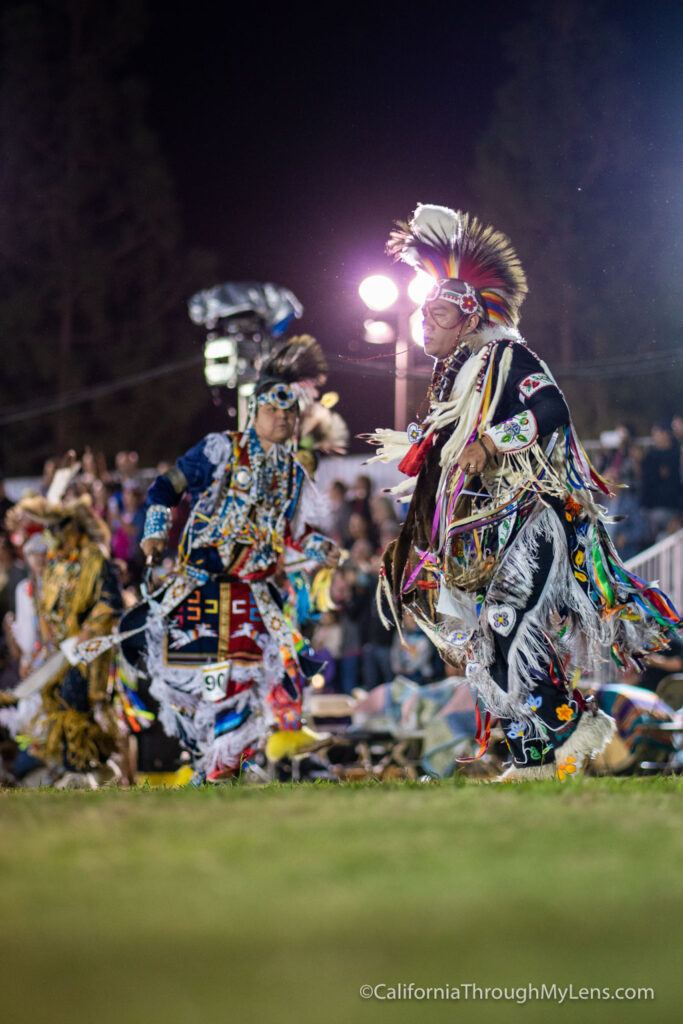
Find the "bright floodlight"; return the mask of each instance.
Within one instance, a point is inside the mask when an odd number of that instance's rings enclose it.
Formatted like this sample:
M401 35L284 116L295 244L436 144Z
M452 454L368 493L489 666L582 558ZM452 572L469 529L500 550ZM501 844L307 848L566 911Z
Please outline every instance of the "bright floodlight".
M365 320L364 325L365 332L364 337L365 341L372 344L385 344L392 343L395 339L395 332L391 324L381 320Z
M421 306L432 288L434 284L434 279L423 273L419 273L413 278L408 286L408 293L410 298L416 305Z
M206 383L210 386L225 386L233 389L237 384L238 367L236 343L230 339L222 338L210 338L206 341L204 350L205 362L204 370Z
M235 342L227 338L213 338L208 340L205 344L204 354L206 359L214 360L227 359L231 359L235 356L236 350Z
M396 301L399 295L398 288L392 280L382 275L373 275L364 279L359 286L359 295L367 307L375 311L381 311L390 308Z

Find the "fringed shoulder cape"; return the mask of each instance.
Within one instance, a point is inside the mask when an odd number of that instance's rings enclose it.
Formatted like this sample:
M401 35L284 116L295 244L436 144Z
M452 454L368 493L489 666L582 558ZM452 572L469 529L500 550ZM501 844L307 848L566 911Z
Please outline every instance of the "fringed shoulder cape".
M471 354L458 373L448 400L431 405L422 437L411 447L405 433L378 429L371 438L379 447L374 459L389 461L402 458L416 473L393 489L400 499L411 501L400 535L386 550L378 594L381 609L387 604L399 629L402 610L408 606L448 662L460 663L476 631L485 641L488 626L479 617L487 592L501 572L507 576L513 562L521 583L525 563L534 563L534 532L554 532L563 552L552 563L542 613L561 620L562 644L586 666L606 644L619 667L639 666L643 657L667 644L667 631L681 622L667 596L626 570L605 530L606 510L596 503L596 496L610 491L591 464L573 426L564 397L545 362L529 350L516 329L487 326L469 338ZM464 447L485 434L493 439L499 452L494 463L477 476L467 475L457 464ZM511 680L512 688L524 693L524 679Z

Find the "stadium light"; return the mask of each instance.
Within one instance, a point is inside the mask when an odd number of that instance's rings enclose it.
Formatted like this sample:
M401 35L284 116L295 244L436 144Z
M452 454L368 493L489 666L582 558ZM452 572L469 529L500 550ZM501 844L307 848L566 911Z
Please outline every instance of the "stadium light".
M389 309L395 304L399 297L399 291L394 281L383 275L373 275L364 279L359 286L360 297L368 308L377 312Z
M407 379L410 363L410 340L423 345L422 330L422 317L419 309L430 287L430 280L423 273L410 281L406 294L401 292L395 281L384 275L370 275L360 283L358 291L363 303L373 312L393 312L396 319L396 332L386 320L373 319L364 321L364 339L371 344L386 344L395 341L395 382L394 405L395 427L403 431L407 424Z

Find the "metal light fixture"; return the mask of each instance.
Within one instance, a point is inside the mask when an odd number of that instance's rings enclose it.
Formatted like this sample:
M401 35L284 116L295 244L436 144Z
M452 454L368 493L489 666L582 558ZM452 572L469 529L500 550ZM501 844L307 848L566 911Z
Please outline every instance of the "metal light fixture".
M249 395L253 392L259 360L265 356L285 332L291 320L302 316L303 306L290 290L270 283L242 282L227 282L196 293L188 302L189 317L195 324L203 325L207 330L204 346L204 374L216 404L221 402L221 389L237 389L238 429L242 429L246 421Z
M216 338L209 334L204 347L204 371L206 383L212 387L224 386L228 388L233 388L237 387L238 373L237 342L229 338Z

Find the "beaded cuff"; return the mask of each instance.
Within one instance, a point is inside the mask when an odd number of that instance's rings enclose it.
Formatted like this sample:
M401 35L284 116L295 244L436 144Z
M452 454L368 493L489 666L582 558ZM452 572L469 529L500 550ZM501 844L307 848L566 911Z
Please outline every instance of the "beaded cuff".
M505 421L489 428L485 432L494 442L499 452L515 452L523 450L531 446L537 438L538 434L536 419L530 410L525 410Z
M307 559L320 562L324 562L327 556L327 552L323 549L325 544L329 543L329 539L321 534L317 533L312 533L305 537L302 547L303 552Z
M549 386L555 386L554 383L547 374L538 372L527 376L517 385L518 391L523 400L530 398L538 391Z
M163 505L150 505L147 510L142 539L155 538L165 539L168 533L171 519L171 509Z

